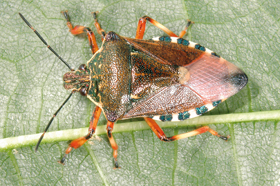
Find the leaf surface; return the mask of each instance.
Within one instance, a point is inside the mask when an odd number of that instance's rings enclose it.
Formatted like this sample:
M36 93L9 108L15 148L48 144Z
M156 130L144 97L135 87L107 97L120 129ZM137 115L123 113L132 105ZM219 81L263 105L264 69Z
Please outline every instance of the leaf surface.
M140 119L127 120L119 122L121 128L128 124L141 127L126 130L113 134L119 146L119 154L118 158L121 169L113 170L112 151L106 135L100 135L101 141L95 140L72 152L68 157L65 167L57 163L68 145L66 141L61 141L55 136L53 142L42 143L37 153L33 152L36 144L22 145L19 141L16 149L12 148L4 149L0 152L0 185L153 185L280 185L279 137L280 97L280 66L280 18L279 13L280 5L276 0L240 1L235 0L191 1L126 1L98 0L77 2L73 0L65 1L11 1L3 0L0 5L0 70L2 75L0 81L0 140L24 135L28 137L34 134L41 133L56 110L70 93L62 87L62 76L68 69L44 45L19 17L18 12L22 13L55 51L74 68L90 59L91 55L87 39L83 37L70 35L60 10L68 10L73 24L87 25L95 32L99 47L101 43L100 36L97 34L91 12L100 11L98 18L104 30L113 31L126 37L135 37L138 19L144 15L148 15L178 34L184 28L187 18L195 22L187 38L212 50L243 69L249 77L249 84L240 92L203 117L207 118L206 122L184 121L186 126L178 127L179 123L173 123L163 130L169 136L182 133L195 129L200 124L208 124L219 133L232 136L228 142L220 140L208 133L170 143L161 142L146 126L144 121ZM76 94L65 106L56 118L49 130L51 132L66 131L64 140L76 138L76 134L65 130L87 127L94 105L86 98ZM148 23L144 39L164 35L162 31ZM257 115L270 115L265 119L257 120ZM104 125L106 122L103 115L98 125ZM225 121L214 122L220 115ZM229 113L235 113L236 118L224 114ZM236 120L243 116L245 120Z

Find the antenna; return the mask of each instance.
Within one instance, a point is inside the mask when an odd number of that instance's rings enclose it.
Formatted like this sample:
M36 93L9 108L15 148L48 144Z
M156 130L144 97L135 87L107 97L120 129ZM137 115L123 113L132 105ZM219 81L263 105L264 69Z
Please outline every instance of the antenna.
M55 54L71 71L73 71L75 70L71 68L68 63L61 58L52 48L51 46L47 44L47 43L43 38L33 27L25 18L20 12L19 14L20 16L23 20L35 33L40 39L47 47L47 48Z
M56 55L71 71L73 71L75 70L71 68L68 63L61 58L52 48L51 46L47 44L47 43L43 38L33 27L25 18L20 12L19 14L20 16L27 25L32 29L42 42L46 45L48 49ZM75 91L73 90L67 98L62 104L59 108L55 113L49 122L47 126L39 139L35 148L35 152L37 151L40 144L45 134L49 128L53 121L56 116L62 108L71 97L72 95Z
M53 120L61 109L71 97L72 95L75 91L72 91L68 97L59 108L55 113L49 122L43 133L40 137L35 148L35 152L37 152L39 146L45 134L49 128Z

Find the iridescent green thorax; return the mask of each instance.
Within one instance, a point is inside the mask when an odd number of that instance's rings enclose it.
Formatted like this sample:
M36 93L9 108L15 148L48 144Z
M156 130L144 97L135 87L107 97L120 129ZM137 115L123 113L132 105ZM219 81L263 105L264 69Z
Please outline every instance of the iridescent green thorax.
M63 84L64 88L67 89L79 91L82 87L89 87L90 83L90 73L88 69L83 69L85 70L81 70L71 71L64 74L63 79L64 83Z

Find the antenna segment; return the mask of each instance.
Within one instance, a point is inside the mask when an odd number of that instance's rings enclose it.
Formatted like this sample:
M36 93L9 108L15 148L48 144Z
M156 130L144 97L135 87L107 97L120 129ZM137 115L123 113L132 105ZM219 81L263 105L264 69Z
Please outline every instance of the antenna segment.
M43 38L33 27L25 18L20 12L19 14L20 16L23 20L35 33L40 39L47 47L47 48L55 54L71 71L73 71L75 70L71 68L68 63L61 58L52 48L51 46L47 44L47 43Z

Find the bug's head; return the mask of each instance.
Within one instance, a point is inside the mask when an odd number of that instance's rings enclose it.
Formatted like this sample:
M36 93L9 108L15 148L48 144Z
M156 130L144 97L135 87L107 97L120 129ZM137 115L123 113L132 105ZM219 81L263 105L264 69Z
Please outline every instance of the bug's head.
M65 89L69 89L71 90L78 91L82 94L80 95L86 96L88 91L88 89L90 82L90 73L86 65L84 64L83 64L79 66L78 70L68 72L64 74L63 79L64 82L63 85Z

